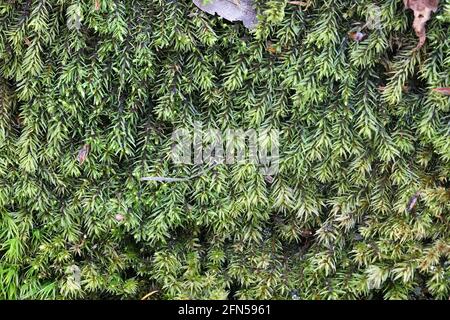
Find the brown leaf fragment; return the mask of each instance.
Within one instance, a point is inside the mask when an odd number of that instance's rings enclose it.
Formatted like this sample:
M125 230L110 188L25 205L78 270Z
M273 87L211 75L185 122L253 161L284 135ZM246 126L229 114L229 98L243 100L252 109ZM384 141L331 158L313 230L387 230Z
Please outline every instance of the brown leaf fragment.
M253 29L256 25L258 21L257 20L256 11L253 7L253 0L211 0L207 3L204 3L204 0L193 0L193 3L201 10L213 15L217 13L218 15L227 20L232 22L237 21L242 21L245 27L249 29Z
M267 51L272 54L276 54L277 52L276 48L275 48L273 43L270 41L268 41L266 48Z
M115 219L120 222L121 221L122 221L126 218L121 214L119 213L115 215Z
M307 238L312 236L313 234L313 232L312 231L308 229L301 230L301 236L302 236Z
M81 273L81 269L75 264L68 267L68 272L71 279L77 287L80 287Z
M308 4L307 2L301 1L287 1L288 4L296 5L301 6L307 6Z
M422 47L426 40L426 23L430 18L432 12L436 12L439 4L439 0L403 0L406 9L410 9L414 11L414 15L413 28L416 34L419 38L419 42L414 50L418 50Z
M90 150L90 146L89 144L85 144L79 151L78 154L77 159L79 163L79 164L83 164L85 161L88 155Z
M366 34L358 31L359 32L349 32L349 37L354 41L359 42L365 39L367 36Z
M448 87L438 87L440 88L435 88L431 90L433 91L447 96L450 95L450 88Z
M420 192L416 192L411 198L408 203L407 206L407 212L410 212L416 207L417 203L418 200L420 196Z

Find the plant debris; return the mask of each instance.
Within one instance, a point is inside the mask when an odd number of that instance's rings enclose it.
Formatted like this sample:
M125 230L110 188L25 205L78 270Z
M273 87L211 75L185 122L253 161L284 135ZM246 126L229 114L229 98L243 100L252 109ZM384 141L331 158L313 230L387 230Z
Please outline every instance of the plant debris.
M311 0L306 0L308 1L287 1L288 4L295 5L302 7L304 7L304 9L308 9L308 8L311 4Z
M116 220L119 221L119 222L124 220L126 218L121 214L116 214L115 217Z
M418 50L422 47L426 40L426 22L431 18L431 12L436 12L439 4L439 0L403 0L406 8L414 11L414 15L413 28L416 34L419 38L419 42L414 50Z
M434 91L441 94L448 96L450 95L450 88L448 87L441 87L432 89Z
M69 275L71 278L71 279L77 287L80 287L81 279L81 270L77 265L73 264L74 265L69 266L68 271Z
M142 296L141 300L145 300L147 299L154 294L158 292L158 290L155 290L147 294L143 297Z
M418 200L421 194L419 191L412 196L407 205L407 212L410 212L416 207L417 203Z
M358 42L359 42L365 39L368 36L365 33L357 31L358 32L349 32L349 36L353 41Z
M90 146L89 144L85 144L79 151L78 154L77 159L80 165L84 163L88 155L90 150Z
M253 8L253 0L211 0L207 3L203 0L193 0L194 4L203 11L213 15L217 13L221 17L227 20L232 22L237 21L242 21L245 27L249 29L253 29L258 23L255 8Z

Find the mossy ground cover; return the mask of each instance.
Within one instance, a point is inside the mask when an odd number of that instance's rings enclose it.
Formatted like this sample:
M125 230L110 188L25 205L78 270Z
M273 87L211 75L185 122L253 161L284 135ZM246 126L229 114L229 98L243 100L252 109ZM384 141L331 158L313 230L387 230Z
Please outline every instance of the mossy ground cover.
M258 26L250 32L239 22L230 22L202 12L190 0L0 0L0 299L139 299L152 291L151 299L221 299L225 298L284 299L448 299L450 292L450 98L435 89L449 87L449 2L442 1L427 23L425 45L415 51L418 40L412 27L414 17L401 0L311 0L301 4L257 0ZM279 171L268 179L253 163L218 165L189 180L175 182L141 181L141 177L190 177L203 170L202 166L175 164L169 158L172 131L182 127L190 128L200 121L205 129L279 129Z

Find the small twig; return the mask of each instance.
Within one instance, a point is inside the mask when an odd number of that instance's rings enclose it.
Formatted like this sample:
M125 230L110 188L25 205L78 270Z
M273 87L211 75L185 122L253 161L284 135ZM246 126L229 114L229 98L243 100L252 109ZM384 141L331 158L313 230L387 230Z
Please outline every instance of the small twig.
M152 295L158 292L156 289L155 291L153 291L147 294L142 298L141 299L141 300L145 300Z
M212 169L220 163L215 162L212 166L196 174L189 177L182 178L160 177L143 177L139 180L144 181L149 181L166 182L170 182L168 183L175 182L182 182L190 180L198 177L202 175L208 171Z
M190 177L186 178L178 178L160 177L145 177L141 178L141 181L149 181L166 182L178 182L185 181L190 179Z
M301 6L309 6L309 3L301 1L287 1L288 4L296 5Z

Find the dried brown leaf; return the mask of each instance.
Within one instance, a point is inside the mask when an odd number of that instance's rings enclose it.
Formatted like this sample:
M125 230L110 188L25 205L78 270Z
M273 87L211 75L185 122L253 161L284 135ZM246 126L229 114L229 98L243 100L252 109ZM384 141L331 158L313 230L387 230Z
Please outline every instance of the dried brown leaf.
M411 197L407 205L407 212L410 212L416 207L417 203L418 200L421 194L418 190L412 197Z
M203 11L213 15L217 13L218 15L227 20L232 22L237 21L242 21L245 27L252 29L256 26L257 22L256 10L253 6L253 0L211 0L211 2L204 4L204 0L193 0L194 4Z
M97 11L99 10L101 6L100 1L101 0L94 0L94 10Z
M442 87L438 88L435 88L432 90L436 92L447 96L450 95L450 88L448 87Z
M119 213L120 214L117 214L115 215L115 219L120 222L121 220L122 222L125 218L124 215L123 215Z
M349 32L349 37L354 41L359 42L365 39L367 36L366 34L358 31L359 32Z
M88 155L90 150L90 146L89 144L85 144L79 151L78 154L77 159L80 164L83 164L85 161Z
M406 8L414 11L414 15L413 28L416 34L419 38L419 42L415 49L416 50L420 49L426 41L426 23L430 18L432 12L436 12L439 4L439 0L403 0Z

